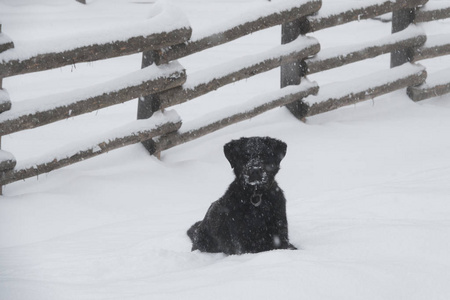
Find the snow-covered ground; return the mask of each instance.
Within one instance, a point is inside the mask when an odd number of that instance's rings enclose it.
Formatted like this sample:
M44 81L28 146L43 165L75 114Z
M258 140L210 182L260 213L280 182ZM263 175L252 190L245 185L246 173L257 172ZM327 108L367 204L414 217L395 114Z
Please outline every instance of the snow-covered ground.
M0 200L0 300L51 299L366 299L450 299L450 95L413 103L402 90L368 101L309 118L306 123L299 122L283 107L162 153L161 161L149 156L141 145L129 146L53 172L6 186ZM223 145L231 139L266 134L288 143L288 152L277 178L288 199L287 209L291 241L300 251L276 251L236 256L190 252L190 242L185 232L191 224L203 217L210 203L222 195L232 178L232 172L222 152ZM1 0L0 5L1 30L17 42L43 37L53 38L154 15L152 1L114 0L91 0L86 7L73 0ZM135 119L137 102L133 101L46 126L2 137L2 148L13 153L19 162L44 155L61 146L112 130ZM14 102L81 88L113 79L140 68L140 54L4 79L3 84ZM279 71L275 70L229 86L175 108L187 126L197 118L277 89L279 85ZM188 74L246 55L257 54L280 44L280 28L276 27L181 60ZM172 0L187 16L197 36L249 9L266 4L266 0ZM378 39L390 33L390 24L367 20L317 32L313 36L319 40L323 49ZM342 82L387 69L390 56L384 56L309 76L320 85ZM430 73L445 74L450 64L449 56L421 62ZM450 32L450 21L438 21L422 25L428 35ZM363 0L338 0L345 5ZM443 5L449 1L430 0Z

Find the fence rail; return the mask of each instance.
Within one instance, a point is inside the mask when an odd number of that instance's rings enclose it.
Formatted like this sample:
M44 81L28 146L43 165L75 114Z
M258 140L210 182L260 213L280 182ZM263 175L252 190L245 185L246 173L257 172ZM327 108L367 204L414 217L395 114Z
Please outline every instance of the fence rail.
M301 37L290 44L279 46L259 55L242 57L236 60L220 66L215 66L208 70L204 70L198 73L190 75L186 83L179 87L174 89L168 90L158 94L158 98L160 102L160 108L165 108L188 101L231 83L271 70L284 64L298 61L314 55L320 51L320 44L313 38ZM204 74L212 74L211 78L205 79Z
M407 8L415 8L426 3L429 0L398 0L394 2L387 0L380 4L375 4L363 5L359 7L356 6L350 9L338 12L334 11L331 13L319 13L319 15L307 17L308 27L309 28L308 32L312 32L335 26L341 25L349 22L372 18L377 16Z
M427 40L426 44L419 48L415 49L414 54L414 61L422 60L450 54L450 34L447 35L427 36Z
M170 30L132 36L114 41L79 46L59 52L50 51L26 57L19 57L15 50L13 41L0 31L0 136L26 129L30 129L140 97L139 105L149 110L143 116L152 118L141 120L90 141L76 143L65 150L46 155L36 161L16 163L14 155L0 149L0 186L37 175L134 143L145 142L154 154L205 135L230 125L253 117L279 106L287 106L294 115L301 119L361 101L400 89L407 88L407 96L416 101L450 92L449 71L428 75L424 67L413 63L422 60L450 54L450 35L428 36L418 26L408 24L450 18L450 7L429 5L426 0L399 0L365 4L357 3L352 8L327 10L320 0L305 0L300 2L287 1L267 2L258 13L243 14L233 22L217 27L204 36L191 37L192 29L186 26ZM143 69L114 80L78 91L23 101L12 106L7 91L3 90L1 78L55 68L74 63L110 58L143 51ZM181 126L181 121L174 111L152 113L190 100L231 83L277 68L282 68L282 88L267 95L258 96L241 105L218 112L213 112L204 117ZM276 25L283 25L283 44L258 55L249 56L187 76L182 66L175 60ZM340 48L320 49L319 41L305 34L358 20L372 18L394 11L394 22L403 22L397 32L375 41ZM399 53L409 62L384 71L363 77L352 83L341 82L318 88L319 84L305 80L304 75L321 72L387 53ZM406 16L406 21L400 20L398 16Z
M67 149L59 150L53 154L53 159L49 161L48 156L43 157L42 162L25 163L19 168L7 171L0 182L4 185L5 184L35 176L76 163L125 146L137 143L162 135L163 133L177 131L181 126L181 121L176 113L172 112L165 113L154 117L150 120L138 120L122 128L118 128L109 133L92 140L78 143L73 146L66 147Z
M306 60L306 64L308 67L308 74L311 74L335 68L366 59L375 57L401 49L412 47L418 47L423 45L426 41L427 37L423 31L412 24L411 26L403 31L395 33L391 35L373 42L356 45L352 45L352 50L347 47L328 49L322 51L316 56Z
M430 9L428 6L434 2L430 1L426 6L420 9L416 12L415 18L415 22L426 22L438 20L445 19L449 18L450 14L450 7L438 7L434 8L432 5Z
M180 64L174 62L164 66L160 67L151 66L120 78L115 79L108 82L86 88L78 91L23 101L10 110L0 114L0 136L27 129L35 128L72 117L131 100L142 95L150 94L176 87L182 84L186 81L186 75L185 71Z
M132 54L150 50L160 49L168 45L179 43L189 40L192 30L189 28L182 28L167 32L161 32L152 34L145 36L135 36L122 40L118 40L102 44L98 44L83 46L77 48L55 53L54 52L44 53L25 58L21 57L16 58L12 55L0 55L0 60L5 61L0 64L0 78L57 68L82 62L88 62Z
M306 106L304 109L304 115L298 117L302 118L307 117L322 113L362 101L374 98L381 95L400 89L421 84L425 82L427 75L425 68L419 65L405 64L404 65L384 71L366 76L354 81L350 82L339 83L339 87L335 84L321 88L321 94L316 97L309 97L303 100Z
M240 106L233 107L225 112L221 111L208 116L207 120L199 120L193 125L187 126L189 129L179 132L174 132L164 135L157 139L154 152L159 152L203 136L235 123L249 119L274 108L286 105L293 102L311 95L317 94L319 87L314 83L302 83L301 85L288 87L269 95L257 97Z
M215 33L202 37L187 42L164 48L157 52L155 59L155 64L162 64L172 60L178 59L207 49L216 46L229 42L252 33L278 25L315 13L320 9L322 4L321 0L312 0L292 7L282 2L271 4L273 11L268 13L252 14L248 15L258 17L249 18L241 14L242 19L248 19L243 24L241 19L236 26L229 28L218 28Z

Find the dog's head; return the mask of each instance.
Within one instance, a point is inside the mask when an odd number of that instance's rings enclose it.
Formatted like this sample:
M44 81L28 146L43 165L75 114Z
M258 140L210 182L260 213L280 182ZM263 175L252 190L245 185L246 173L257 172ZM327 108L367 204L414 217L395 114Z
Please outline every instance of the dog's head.
M282 141L268 137L252 137L248 138L242 138L238 140L233 140L224 146L224 152L233 169L236 176L244 186L252 186L258 189L270 186L274 180L275 176L279 170L281 161L284 157L288 146Z

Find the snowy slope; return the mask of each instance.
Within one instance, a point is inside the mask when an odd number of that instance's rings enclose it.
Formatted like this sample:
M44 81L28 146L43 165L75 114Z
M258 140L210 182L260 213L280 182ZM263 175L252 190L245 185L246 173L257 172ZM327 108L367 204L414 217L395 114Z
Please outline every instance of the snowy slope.
M281 108L164 152L161 161L149 156L140 145L129 146L72 166L4 187L4 196L0 196L0 300L53 299L394 299L450 299L450 156L450 95L413 103L402 90L378 98L309 118L305 124L298 121L285 109ZM288 199L287 209L291 241L300 251L275 251L237 256L192 252L185 232L190 225L203 217L210 203L222 195L232 178L232 172L222 152L223 144L234 138L267 134L288 143L288 152L277 178ZM25 40L30 36L57 36L78 25L83 29L152 15L152 4L128 0L91 0L86 8L72 0L3 0L0 4L1 30L14 40ZM44 154L81 138L101 134L135 119L137 102L130 102L39 128L2 137L2 148L14 154L19 163ZM13 103L85 87L117 78L140 68L140 55L126 57L3 79ZM174 108L186 124L211 111L239 104L257 95L271 92L279 87L279 72L275 70L235 84ZM230 61L238 56L255 54L271 49L280 43L280 28L273 28L181 60L188 74ZM209 28L266 1L172 0L187 16L197 36ZM367 20L314 33L324 49L381 38L391 32L388 24ZM335 84L388 69L389 55L377 58L309 76L320 85ZM449 56L421 62L429 71L444 74L450 63ZM426 34L444 34L450 31L450 21L439 21L423 25ZM339 0L346 6L357 0Z

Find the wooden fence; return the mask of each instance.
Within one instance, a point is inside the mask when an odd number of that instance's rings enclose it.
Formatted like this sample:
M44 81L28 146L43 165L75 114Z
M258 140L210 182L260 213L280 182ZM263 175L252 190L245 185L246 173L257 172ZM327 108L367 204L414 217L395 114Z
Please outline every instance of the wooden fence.
M351 9L326 14L321 11L322 2L318 0L306 0L295 3L291 1L267 2L271 10L264 9L260 14L245 15L241 24L230 25L211 35L193 40L188 26L92 45L84 45L58 53L45 53L25 58L14 58L14 42L0 31L0 136L44 125L140 97L138 104L138 120L127 126L116 129L106 136L85 142L76 149L61 150L41 161L37 161L17 168L14 155L0 149L0 186L47 172L126 145L142 142L150 152L154 154L205 135L229 125L252 117L279 106L286 106L297 118L302 119L400 89L406 88L411 99L417 101L450 92L449 76L437 75L426 83L427 73L424 67L414 63L420 60L450 54L450 38L445 36L429 37L413 23L449 18L450 8L428 8L425 0L413 0L381 1L377 4L359 4ZM65 93L41 99L30 108L26 101L12 105L7 92L1 89L1 78L60 67L78 62L85 62L115 57L143 51L142 69L109 82L91 87L79 92ZM207 118L204 122L200 120L197 127L182 129L179 116L173 111L160 111L175 105L188 101L231 83L268 71L281 66L281 89L270 94L258 96L238 107ZM203 73L186 77L186 72L176 59L228 42L260 30L282 24L282 45L258 55L237 60L226 67L214 67L214 78L204 79ZM393 11L393 33L379 40L354 46L350 51L347 47L331 51L321 50L319 42L306 34L357 20L373 18ZM324 71L362 60L374 57L391 52L391 68L386 65L386 71L361 78L348 84L340 83L339 92L331 85L322 87L303 79L306 75Z

